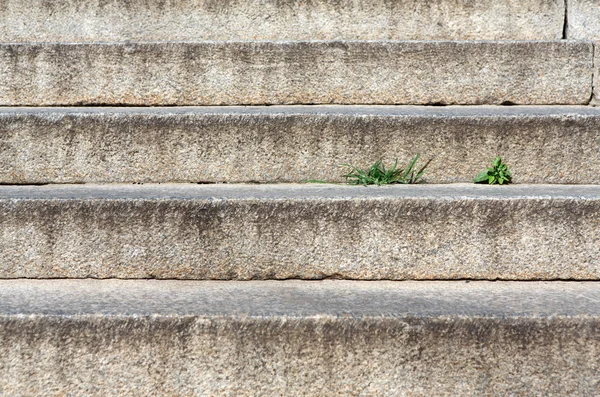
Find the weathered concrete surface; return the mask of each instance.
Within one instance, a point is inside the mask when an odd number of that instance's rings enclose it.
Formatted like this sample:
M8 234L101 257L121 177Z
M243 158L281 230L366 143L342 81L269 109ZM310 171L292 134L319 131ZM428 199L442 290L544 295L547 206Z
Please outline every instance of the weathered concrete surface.
M0 278L112 278L253 279L319 278L334 277L353 279L600 279L600 186L535 185L493 186L452 184L400 186L373 188L329 185L154 185L4 186L0 190Z
M571 39L588 40L600 40L600 1L596 0L567 0L567 38Z
M469 182L499 154L511 165L516 183L597 183L600 163L600 108L582 106L440 107L380 106L325 106L306 106L157 108L0 108L0 183L153 182L297 182L313 179L342 182L344 171L339 165L347 163L365 166L380 158L391 162L398 156L405 163L419 152L424 160L432 158L426 180L432 183Z
M594 45L594 77L593 88L594 94L591 103L592 105L596 106L600 105L600 46L600 42L596 42Z
M555 41L495 42L387 42L336 41L332 42L228 42L105 44L0 44L0 105L79 105L83 104L172 105L297 104L338 103L343 104L497 104L508 102L518 104L587 104L592 96L592 43Z
M598 283L379 282L226 282L13 280L0 282L0 392L5 395L203 395L269 396L278 395L494 396L498 395L595 396L600 392L600 312Z
M110 1L44 0L0 0L0 42L76 42L147 41L258 40L379 40L383 39L400 40L482 40L512 40L561 39L564 19L564 0L529 0L525 3L520 0L436 0L424 2L420 0L374 0L367 2L355 0L326 1L290 0L226 0L130 1L114 0Z

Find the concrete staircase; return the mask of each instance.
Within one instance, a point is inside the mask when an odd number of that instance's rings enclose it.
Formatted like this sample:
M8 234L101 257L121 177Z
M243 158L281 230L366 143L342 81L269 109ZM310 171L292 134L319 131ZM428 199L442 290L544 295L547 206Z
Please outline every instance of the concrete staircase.
M600 395L600 108L594 108L599 87L600 0L243 0L91 0L0 0L0 217L0 395L5 396L301 396L425 396ZM367 165L379 159L407 161L417 153L431 161L426 184L378 187L304 183L313 179L343 183L341 163ZM499 154L512 166L515 186L480 186L469 182Z

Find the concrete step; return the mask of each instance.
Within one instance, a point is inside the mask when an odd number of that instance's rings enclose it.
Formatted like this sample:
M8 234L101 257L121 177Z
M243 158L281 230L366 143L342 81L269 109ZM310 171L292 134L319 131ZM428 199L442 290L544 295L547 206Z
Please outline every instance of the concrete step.
M488 39L503 40L562 39L565 5L563 0L528 0L526 5L519 1L509 0L433 0L424 4L422 0L374 0L368 1L342 0L334 2L323 0L308 1L304 0L236 0L220 1L181 0L167 2L138 0L130 1L93 1L83 2L75 0L1 0L0 5L0 42L65 42L160 41L180 40L185 41L218 40L296 40L335 39L379 40L383 39L402 40L433 40L437 39L460 40Z
M5 395L84 395L88 396L131 395L339 396L380 395L450 396L519 395L592 396L598 394L600 350L600 287L598 283L558 282L549 283L487 282L360 282L335 281L315 282L222 282L57 280L51 281L12 280L0 282L0 392Z
M17 183L180 182L298 182L312 179L342 182L344 171L339 165L349 163L367 167L379 158L392 162L397 156L405 163L418 152L424 160L432 158L426 180L431 183L469 182L499 153L512 168L515 183L597 184L600 165L600 108L580 106L441 107L391 106L324 106L143 108L0 108L0 183L11 184Z
M594 45L594 82L593 95L592 99L589 103L595 106L600 106L600 47L600 43Z
M338 185L189 185L84 185L4 186L0 188L0 278L109 278L252 279L317 279L330 277L353 279L501 279L509 280L600 279L600 185L537 185L483 186L471 184L358 187Z
M592 93L593 45L589 42L557 41L492 42L412 41L328 41L324 42L240 42L85 44L0 44L0 106L77 105L205 105L268 104L316 104L323 103L358 104L589 104Z
M569 0L566 2L567 16L566 21L567 23L565 31L567 38L572 39L579 39L600 40L600 0Z

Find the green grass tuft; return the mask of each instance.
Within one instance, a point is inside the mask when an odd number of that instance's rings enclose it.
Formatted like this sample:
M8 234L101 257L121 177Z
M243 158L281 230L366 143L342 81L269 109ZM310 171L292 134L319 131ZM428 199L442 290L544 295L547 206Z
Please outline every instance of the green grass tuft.
M367 169L362 169L349 164L342 164L343 167L350 168L350 172L344 175L348 184L355 185L373 185L402 184L413 184L422 181L422 177L431 161L431 159L422 167L417 171L415 167L420 155L418 153L405 169L398 168L398 159L396 159L392 167L387 170L382 160L375 162L372 166Z

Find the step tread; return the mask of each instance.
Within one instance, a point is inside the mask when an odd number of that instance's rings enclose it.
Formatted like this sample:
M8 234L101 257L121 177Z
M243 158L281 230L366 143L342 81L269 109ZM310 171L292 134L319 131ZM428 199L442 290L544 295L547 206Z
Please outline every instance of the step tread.
M0 187L0 200L87 200L92 199L109 200L293 200L376 200L386 198L395 199L468 200L524 200L600 200L600 185L521 185L517 184L501 186L480 184L446 184L442 185L424 184L380 186L359 186L313 183L304 184L121 184L45 185L41 186L23 185L9 185Z
M600 317L600 282L559 282L413 281L375 281L371 282L335 280L313 281L192 281L154 280L22 280L0 280L0 316L123 316L247 316L263 318L308 317L338 317L352 322L361 317L467 317L521 318L563 316L569 317L586 316Z
M0 117L30 116L49 117L53 116L80 115L98 116L105 115L146 115L150 116L221 115L255 116L266 115L272 116L283 115L323 115L349 116L422 117L441 117L445 118L464 117L600 117L600 107L581 105L520 105L508 106L486 105L465 105L433 106L411 105L304 105L299 105L241 106L237 105L227 106L176 106L154 107L130 106L125 107L111 106L93 106L77 107L71 106L49 107L22 107L18 106L0 107Z

